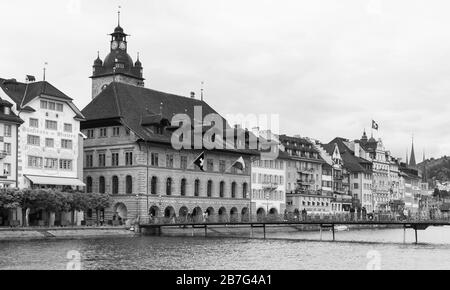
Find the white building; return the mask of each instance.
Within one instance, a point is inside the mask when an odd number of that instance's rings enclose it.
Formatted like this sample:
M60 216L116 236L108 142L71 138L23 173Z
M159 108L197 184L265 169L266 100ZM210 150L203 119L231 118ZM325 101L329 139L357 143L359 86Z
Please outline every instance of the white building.
M10 110L24 121L18 132L18 188L25 188L35 187L48 188L56 187L62 189L68 187L76 188L84 185L82 178L83 137L80 131L80 122L84 118L70 98L46 81L23 83L12 80L0 79L1 86L0 97L14 104Z
M273 214L277 215L284 214L286 207L286 161L279 157L274 160L265 160L260 158L252 163L252 175L251 179L252 185L252 193L251 197L252 207L258 216L269 214ZM254 133L261 138L269 139L272 141L280 143L277 136L267 131L254 131Z

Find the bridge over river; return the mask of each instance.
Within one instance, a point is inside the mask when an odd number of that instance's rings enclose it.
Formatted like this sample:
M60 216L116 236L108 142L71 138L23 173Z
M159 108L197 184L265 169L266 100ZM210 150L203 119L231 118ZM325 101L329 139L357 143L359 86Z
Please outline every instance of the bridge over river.
M179 228L204 229L205 236L208 236L208 228L229 227L249 228L252 232L254 228L262 228L265 240L266 238L266 228L271 227L280 227L311 226L316 226L320 228L321 238L323 229L331 230L333 237L333 241L336 241L336 232L340 226L349 226L353 225L368 226L385 226L400 227L404 229L404 243L406 239L406 230L411 229L415 231L415 243L418 244L418 231L425 230L430 227L439 227L450 226L450 221L439 221L435 220L425 221L352 221L327 221L322 220L318 221L270 221L248 222L198 222L176 223L178 222L154 223L145 223L138 226L140 231L144 230L145 233L155 235L161 235L164 228Z

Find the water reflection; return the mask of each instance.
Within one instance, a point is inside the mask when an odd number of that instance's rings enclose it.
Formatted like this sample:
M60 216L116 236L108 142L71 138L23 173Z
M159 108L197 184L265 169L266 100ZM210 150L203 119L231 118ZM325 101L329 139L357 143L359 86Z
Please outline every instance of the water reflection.
M450 269L450 228L431 228L419 233L419 239L423 244L417 245L409 244L403 245L403 229L396 229L372 231L366 230L360 231L340 232L336 234L338 241L365 241L363 242L340 242L298 241L298 239L316 240L320 238L319 233L271 233L268 240L244 238L190 237L148 237L75 240L59 240L16 242L0 242L0 269L65 269L68 262L67 255L68 251L79 251L81 255L81 269L88 269L245 269L366 269L370 261L366 255L371 251L380 252L381 269ZM413 231L409 231L407 238L410 244L413 240ZM323 233L323 240L330 239L331 233ZM260 234L255 231L255 237Z

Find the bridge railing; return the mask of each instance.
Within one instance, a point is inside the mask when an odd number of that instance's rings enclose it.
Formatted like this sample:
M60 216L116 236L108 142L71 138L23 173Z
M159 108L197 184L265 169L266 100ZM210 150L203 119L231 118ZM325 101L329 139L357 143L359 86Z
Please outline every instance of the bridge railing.
M159 225L170 224L215 224L219 223L228 224L236 224L254 222L263 222L267 223L274 222L325 222L323 223L332 222L368 222L366 223L375 222L450 222L449 216L436 216L432 218L419 215L413 215L408 217L404 216L386 213L380 213L365 215L354 214L350 214L316 215L312 214L302 215L294 215L290 214L280 215L254 216L243 216L239 215L229 216L211 215L213 216L203 216L167 217L139 218L139 224L155 224Z

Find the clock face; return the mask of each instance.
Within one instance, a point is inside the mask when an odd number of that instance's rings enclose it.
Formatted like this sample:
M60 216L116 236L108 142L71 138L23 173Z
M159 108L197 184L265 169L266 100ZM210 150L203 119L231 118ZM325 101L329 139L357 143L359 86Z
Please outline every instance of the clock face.
M120 49L125 50L126 48L126 43L124 42L120 42L120 47L119 45Z
M113 41L111 45L111 47L113 50L117 49L118 45L117 41Z

